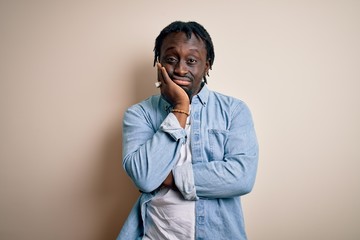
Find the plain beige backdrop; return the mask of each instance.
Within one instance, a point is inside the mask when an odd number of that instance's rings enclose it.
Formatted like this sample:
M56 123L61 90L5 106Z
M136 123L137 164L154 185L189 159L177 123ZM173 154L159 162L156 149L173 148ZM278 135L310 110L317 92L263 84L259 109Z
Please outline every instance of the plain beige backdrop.
M108 240L114 240L139 193L121 168L122 116L127 107L157 92L153 84L156 79L156 72L152 65L154 40L162 28L174 20L195 20L204 25L214 40L216 59L208 81L210 89L243 99L252 111L260 145L260 159L257 179L253 192L242 198L249 240L351 240L360 239L360 89L360 1L341 0L335 1L287 1L283 0L265 1L147 1L143 0L105 1L50 1L0 0L0 240Z

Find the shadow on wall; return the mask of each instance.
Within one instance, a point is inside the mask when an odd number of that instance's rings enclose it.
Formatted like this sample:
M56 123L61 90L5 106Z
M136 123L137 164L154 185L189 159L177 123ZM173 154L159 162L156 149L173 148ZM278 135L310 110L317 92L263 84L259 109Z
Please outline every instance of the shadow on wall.
M156 80L156 69L152 67L151 56L145 57L148 61L141 63L137 62L133 64L133 68L131 72L131 89L128 94L127 103L123 103L124 107L123 112L119 113L119 117L109 129L104 142L104 150L100 160L99 173L96 184L96 194L97 204L102 204L101 210L102 214L106 214L104 224L100 239L115 239L119 232L139 194L139 192L131 180L123 169L122 162L122 142L127 140L122 138L122 119L124 111L131 105L139 102L154 94L158 94L159 90L155 88L154 83ZM144 59L145 56L139 56L138 59ZM121 84L121 80L119 80L119 87Z

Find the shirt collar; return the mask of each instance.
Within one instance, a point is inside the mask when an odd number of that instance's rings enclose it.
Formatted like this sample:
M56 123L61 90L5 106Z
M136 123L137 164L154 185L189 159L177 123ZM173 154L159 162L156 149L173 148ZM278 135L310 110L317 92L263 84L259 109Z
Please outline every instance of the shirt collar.
M209 97L209 88L208 90L207 84L203 83L202 84L202 88L198 94L194 96L192 101L194 101L194 97L195 98L199 99L200 103L204 106L206 105Z

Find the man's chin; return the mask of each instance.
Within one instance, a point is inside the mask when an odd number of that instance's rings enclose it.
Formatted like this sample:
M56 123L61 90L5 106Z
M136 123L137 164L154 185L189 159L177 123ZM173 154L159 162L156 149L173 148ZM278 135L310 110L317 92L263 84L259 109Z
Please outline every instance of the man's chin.
M188 95L189 99L191 99L193 94L193 91L189 90L191 89L183 88L187 95Z

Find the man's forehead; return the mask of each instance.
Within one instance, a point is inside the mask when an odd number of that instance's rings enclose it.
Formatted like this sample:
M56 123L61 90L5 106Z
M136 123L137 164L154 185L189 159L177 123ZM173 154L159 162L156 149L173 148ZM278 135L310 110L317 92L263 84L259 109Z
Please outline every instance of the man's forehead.
M196 34L192 33L190 34L192 35L188 35L184 32L174 32L169 34L165 37L161 47L163 50L167 50L175 48L182 43L194 45L189 49L196 51L198 51L198 48L205 48L205 42L199 37Z

